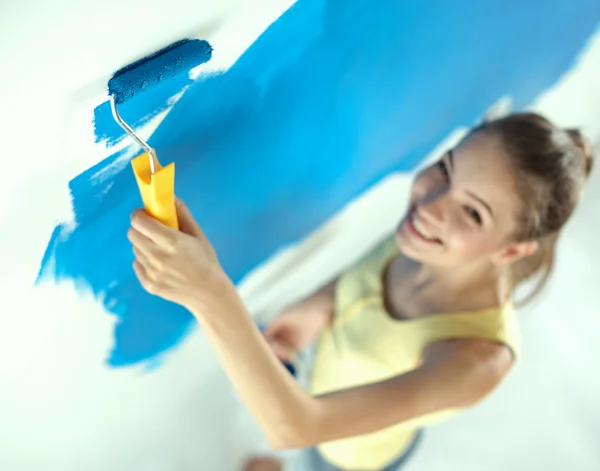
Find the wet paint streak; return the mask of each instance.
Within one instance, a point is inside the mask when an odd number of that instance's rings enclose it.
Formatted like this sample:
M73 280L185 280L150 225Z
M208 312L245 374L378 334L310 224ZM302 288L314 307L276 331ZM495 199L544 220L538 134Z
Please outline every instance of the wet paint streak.
M172 44L117 71L108 84L108 94L114 96L121 115L130 126L139 127L167 108L172 97L183 90L193 82L189 77L189 71L195 67L210 60L212 53L212 47L207 41L196 39L185 39ZM97 143L103 141L112 146L126 135L114 120L109 102L105 102L94 110L94 125Z
M235 282L283 246L298 241L341 209L347 202L391 172L411 170L433 147L456 127L473 124L492 103L504 94L511 94L517 109L525 106L569 69L600 21L600 5L597 0L516 2L504 0L462 3L458 11L447 1L409 2L382 0L375 7L370 0L300 0L256 41L227 73L191 85L150 139L162 160L177 162L177 193L185 199L213 242L229 275ZM181 308L143 293L131 271L132 251L125 237L130 210L141 204L130 168L125 168L101 183L86 173L70 182L78 225L74 230L60 231L60 240L51 239L40 276L74 279L93 291L117 318L114 347L107 362L114 367L157 360L185 337L192 324L191 316ZM114 156L98 165L106 166Z

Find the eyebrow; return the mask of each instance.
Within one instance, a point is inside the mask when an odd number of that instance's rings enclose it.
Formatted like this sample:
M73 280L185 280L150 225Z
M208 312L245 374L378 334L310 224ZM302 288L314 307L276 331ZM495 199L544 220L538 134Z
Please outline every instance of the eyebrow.
M483 206L485 207L490 214L492 218L494 218L494 214L490 206L486 202L476 195L469 191L465 191L469 196L477 201ZM454 152L452 149L446 153L450 166L451 173L454 169Z

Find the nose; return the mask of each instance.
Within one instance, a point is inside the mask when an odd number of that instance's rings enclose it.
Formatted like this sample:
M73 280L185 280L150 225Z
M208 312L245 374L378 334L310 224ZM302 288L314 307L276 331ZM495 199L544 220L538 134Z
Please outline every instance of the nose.
M449 197L449 190L445 189L439 189L430 193L423 199L417 203L417 214L427 223L438 228L442 228L446 221L448 213Z

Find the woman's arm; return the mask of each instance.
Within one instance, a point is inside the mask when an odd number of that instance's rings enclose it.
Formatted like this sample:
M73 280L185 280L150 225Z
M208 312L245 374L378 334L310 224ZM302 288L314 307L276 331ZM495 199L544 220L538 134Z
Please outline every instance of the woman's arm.
M296 448L371 432L439 410L467 406L482 398L495 387L510 368L512 359L507 347L480 340L466 340L439 343L428 349L419 368L406 374L378 383L313 397L300 387L270 350L268 344L252 320L234 286L221 267L213 248L185 205L178 199L177 204L180 231L176 231L156 221L142 211L134 211L128 237L132 243L135 259L133 268L142 285L148 292L184 306L194 314L217 353L226 372L243 400L275 448Z
M422 365L414 371L382 382L314 397L303 390L276 359L252 321L233 285L229 280L224 280L220 285L219 302L211 306L208 313L204 301L192 310L217 353L224 368L238 393L263 430L273 447L279 449L308 447L324 442L376 431L389 426L439 410L468 406L480 400L498 384L512 364L512 356L507 347L482 340L466 340L437 343L425 352Z

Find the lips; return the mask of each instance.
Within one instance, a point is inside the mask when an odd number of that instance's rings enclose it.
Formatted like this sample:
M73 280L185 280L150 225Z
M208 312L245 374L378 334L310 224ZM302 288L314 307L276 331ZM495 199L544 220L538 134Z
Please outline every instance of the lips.
M413 208L410 212L407 219L407 226L410 233L417 238L425 242L429 243L440 244L442 243L440 239L434 236L418 217L417 214L416 208Z

